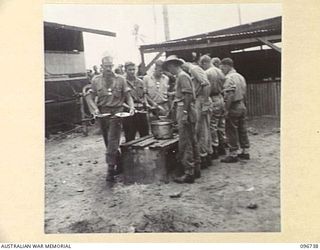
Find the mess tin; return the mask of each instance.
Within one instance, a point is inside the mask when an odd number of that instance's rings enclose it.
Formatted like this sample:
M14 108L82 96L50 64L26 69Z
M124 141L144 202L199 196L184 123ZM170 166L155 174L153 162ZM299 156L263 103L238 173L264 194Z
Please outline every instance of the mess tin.
M105 113L94 116L97 118L108 118L106 117L112 118L116 117L121 118L125 118L131 116L130 113L126 112L121 112L117 113L113 115L110 113Z
M118 112L120 113L116 113L115 116L121 118L123 118L131 116L131 114L127 112Z
M109 117L111 116L111 113L106 113L102 114L99 114L94 117L100 118Z

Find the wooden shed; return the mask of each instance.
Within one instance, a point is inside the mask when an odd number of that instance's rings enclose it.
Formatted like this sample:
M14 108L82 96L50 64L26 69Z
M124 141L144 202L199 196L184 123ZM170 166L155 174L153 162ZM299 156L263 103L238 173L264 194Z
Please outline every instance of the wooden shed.
M246 78L248 86L247 100L248 112L249 116L254 116L269 115L280 116L281 63L281 48L275 44L281 42L282 22L281 16L272 18L211 32L168 41L156 44L142 45L140 48L142 63L142 67L145 71L149 69L155 61L164 54L167 56L174 54L182 58L187 61L194 61L202 55L207 54L213 57L220 57L218 58L230 57L234 60L236 70ZM146 65L144 57L146 53L157 53L154 59Z
M95 34L114 37L117 35L112 32L92 29L55 23L49 22L44 22L44 54L45 66L44 70L45 82L45 124L46 134L54 131L68 129L77 123L81 123L81 113L78 95L82 90L83 87L89 83L85 63L83 37L83 32L93 33Z

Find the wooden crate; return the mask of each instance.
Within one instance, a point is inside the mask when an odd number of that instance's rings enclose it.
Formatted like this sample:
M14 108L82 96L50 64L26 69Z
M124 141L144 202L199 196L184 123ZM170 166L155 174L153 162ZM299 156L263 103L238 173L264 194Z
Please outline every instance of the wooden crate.
M178 150L178 135L174 135L174 139L158 140L151 135L147 136L121 145L121 159L123 171L124 183L127 184L137 183L148 184L158 182L168 182L170 175L178 165L176 159L176 153Z

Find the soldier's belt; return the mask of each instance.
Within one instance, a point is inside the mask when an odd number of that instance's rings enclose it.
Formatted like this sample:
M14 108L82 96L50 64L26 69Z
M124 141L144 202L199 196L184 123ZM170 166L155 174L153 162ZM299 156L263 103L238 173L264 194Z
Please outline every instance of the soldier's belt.
M179 107L184 106L184 102L182 101L178 101L180 102L175 102L177 106L181 106ZM193 100L190 104L191 106L194 105L194 101Z
M134 107L138 108L142 108L145 106L141 103L134 103Z
M180 106L184 106L184 102L182 101L180 101L175 103L177 104L175 105Z
M243 102L243 99L239 100L237 100L232 102L232 104L238 104Z

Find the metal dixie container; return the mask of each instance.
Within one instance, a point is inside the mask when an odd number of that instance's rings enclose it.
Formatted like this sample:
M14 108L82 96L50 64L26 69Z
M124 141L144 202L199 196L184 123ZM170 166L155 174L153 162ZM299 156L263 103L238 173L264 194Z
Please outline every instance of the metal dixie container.
M168 139L173 138L173 121L168 119L166 120L158 120L151 122L151 129L153 136L157 139Z

